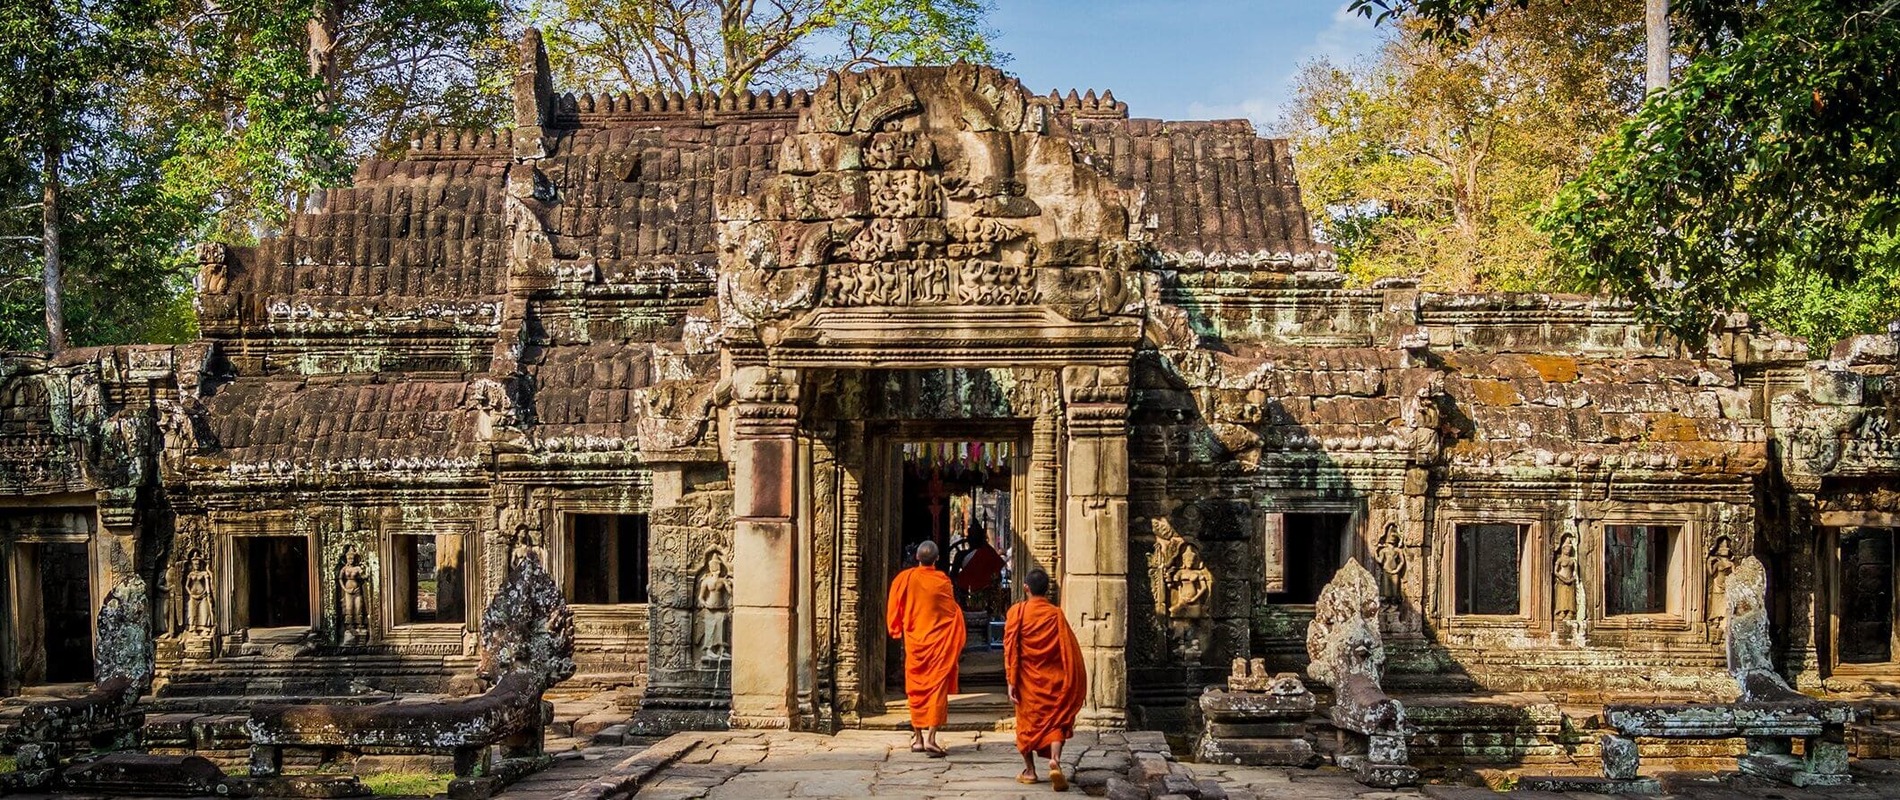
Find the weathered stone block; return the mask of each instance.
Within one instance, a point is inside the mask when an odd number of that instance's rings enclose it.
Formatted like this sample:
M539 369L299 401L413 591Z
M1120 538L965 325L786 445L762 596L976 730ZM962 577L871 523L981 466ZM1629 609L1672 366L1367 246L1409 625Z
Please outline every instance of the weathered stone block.
M1599 745L1604 777L1616 780L1631 780L1637 777L1640 759L1637 741L1632 737L1627 736L1605 735L1600 738Z

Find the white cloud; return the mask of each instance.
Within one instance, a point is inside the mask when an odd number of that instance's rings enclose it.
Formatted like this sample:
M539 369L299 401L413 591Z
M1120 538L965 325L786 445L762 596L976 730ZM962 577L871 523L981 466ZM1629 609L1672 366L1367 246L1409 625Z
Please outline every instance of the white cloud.
M1318 32L1290 58L1271 64L1271 70L1260 75L1260 80L1251 96L1234 103L1218 104L1197 102L1189 104L1189 116L1196 119L1248 118L1264 133L1278 120L1282 107L1290 97L1294 81L1301 66L1311 61L1324 58L1339 64L1347 64L1373 51L1378 46L1378 30L1370 19L1349 10L1349 3L1341 2L1334 10L1326 27Z
M1297 61L1301 63L1323 57L1341 64L1348 63L1372 50L1377 45L1377 32L1373 22L1364 16L1349 10L1349 4L1342 3L1333 13L1329 25L1315 36L1313 42L1303 49Z

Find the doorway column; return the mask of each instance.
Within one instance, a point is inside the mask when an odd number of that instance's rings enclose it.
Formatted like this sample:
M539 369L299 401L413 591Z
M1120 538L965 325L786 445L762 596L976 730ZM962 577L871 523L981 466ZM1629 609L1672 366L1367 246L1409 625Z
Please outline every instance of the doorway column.
M1068 367L1062 376L1068 434L1063 469L1066 476L1063 524L1061 604L1080 641L1089 678L1089 697L1079 719L1081 727L1110 730L1125 729L1127 686L1125 662L1128 624L1128 426L1127 422L1128 372L1127 367Z
M736 728L786 728L791 726L795 699L794 645L794 594L797 581L795 509L797 393L796 372L762 366L736 367L733 374L732 451L733 471L734 555L731 725Z

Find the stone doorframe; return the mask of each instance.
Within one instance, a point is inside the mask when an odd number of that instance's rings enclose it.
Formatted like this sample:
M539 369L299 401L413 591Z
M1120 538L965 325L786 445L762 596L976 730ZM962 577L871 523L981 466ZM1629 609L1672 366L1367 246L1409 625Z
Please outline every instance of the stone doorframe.
M803 518L812 513L809 498L801 497L800 454L800 366L852 369L867 366L860 360L827 363L795 358L744 358L733 354L730 455L733 472L734 577L732 703L731 725L743 728L786 728L812 725L800 717L800 675L801 630L809 630L811 609L801 607L800 597L810 598L811 568L799 559L810 530ZM1051 363L1062 355L1044 352L1034 360L992 351L967 352L964 358L887 365L907 368L1048 366L1059 375L1060 431L1054 451L1060 454L1056 531L1062 605L1082 645L1090 677L1090 694L1079 723L1087 728L1118 729L1126 726L1127 559L1128 547L1128 361L1132 357L1133 337L1125 337L1113 357L1099 350L1070 354L1087 363Z

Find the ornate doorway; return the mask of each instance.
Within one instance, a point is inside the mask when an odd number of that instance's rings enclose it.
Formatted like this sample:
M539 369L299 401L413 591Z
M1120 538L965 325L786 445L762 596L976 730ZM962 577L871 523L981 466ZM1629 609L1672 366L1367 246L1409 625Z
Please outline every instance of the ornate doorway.
M865 493L861 518L881 517L879 541L864 541L862 547L879 550L882 560L860 560L866 626L875 629L877 640L865 643L865 653L863 684L883 713L903 713L901 647L883 633L886 592L896 573L910 566L916 545L935 540L943 554L938 567L950 575L965 614L967 638L960 668L963 691L973 695L1002 692L1001 629L1008 605L1016 600L1015 579L1035 564L1035 541L1040 537L1035 519L1053 519L1053 507L1043 514L1032 513L1039 500L1030 489L1033 441L1031 420L921 421L900 423L874 435L871 446L889 466Z

